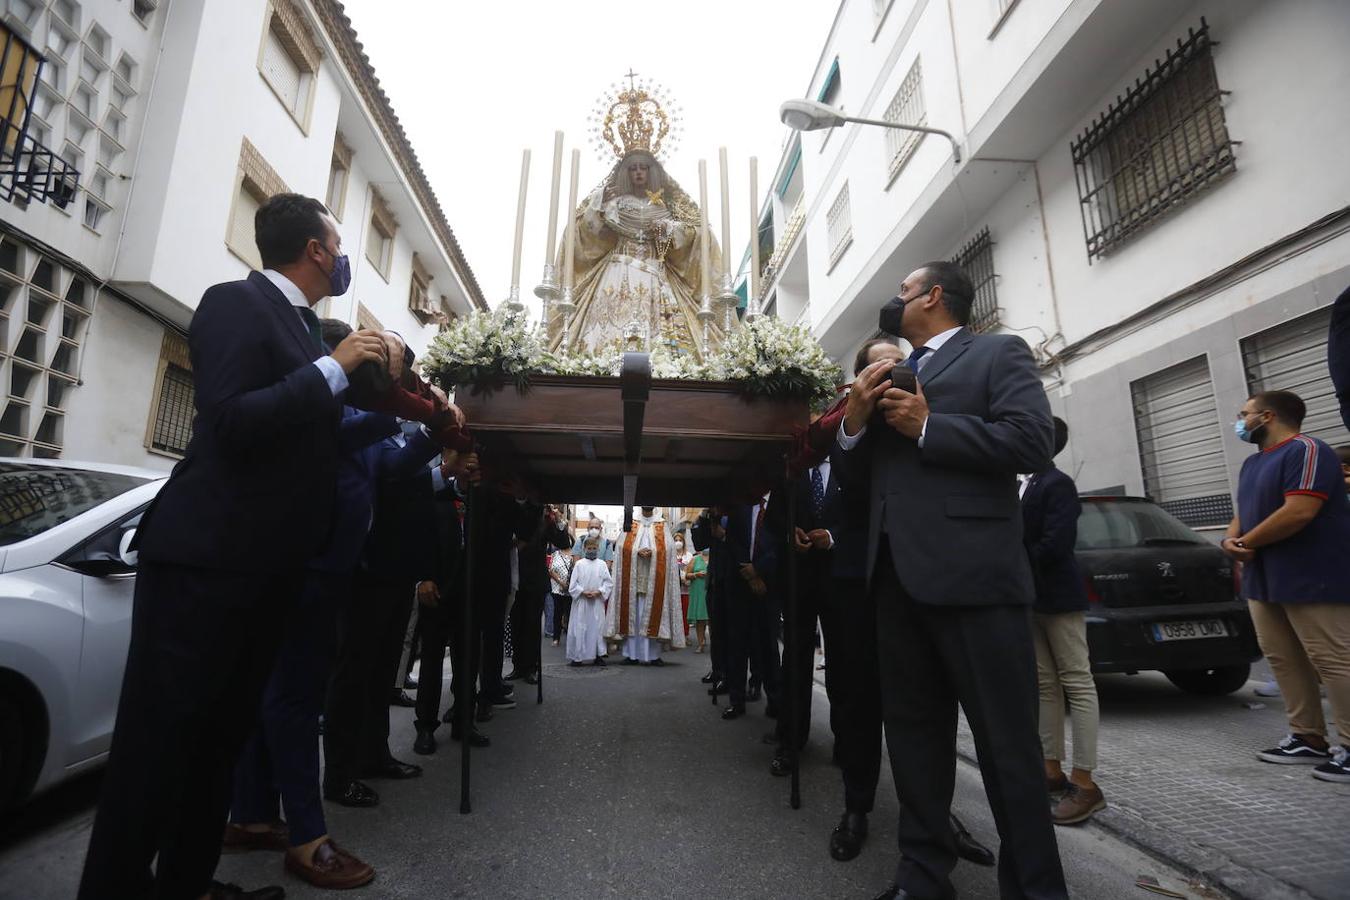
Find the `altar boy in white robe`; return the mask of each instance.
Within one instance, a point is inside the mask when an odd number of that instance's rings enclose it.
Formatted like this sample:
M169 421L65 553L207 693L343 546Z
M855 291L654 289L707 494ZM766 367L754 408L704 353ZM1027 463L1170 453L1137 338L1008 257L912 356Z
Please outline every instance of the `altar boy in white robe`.
M614 555L614 597L608 606L606 636L621 639L625 664L664 665L661 656L662 642L668 641L673 650L685 646L683 619L672 530L653 507L643 507L628 532L616 543Z
M593 660L595 666L604 666L607 646L604 636L605 616L605 605L612 593L613 581L607 564L599 558L599 538L587 537L583 543L584 557L576 562L572 571L569 588L572 604L567 635L566 654L572 666L581 666L583 662Z

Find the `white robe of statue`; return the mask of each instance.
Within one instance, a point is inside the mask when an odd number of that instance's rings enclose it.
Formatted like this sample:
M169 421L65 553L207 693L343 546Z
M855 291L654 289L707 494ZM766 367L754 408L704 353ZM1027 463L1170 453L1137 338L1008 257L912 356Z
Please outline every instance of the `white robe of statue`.
M635 516L631 530L616 542L614 557L614 596L608 607L606 636L623 639L623 656L641 662L649 662L660 658L662 641L669 641L672 648L685 647L683 619L672 530L659 514L650 516ZM651 551L646 557L641 554L643 550Z
M602 560L581 558L574 564L569 589L573 601L570 613L565 656L571 661L586 662L608 654L604 635L605 605L612 595L613 580L606 563ZM601 596L594 598L582 597L583 592L599 591Z

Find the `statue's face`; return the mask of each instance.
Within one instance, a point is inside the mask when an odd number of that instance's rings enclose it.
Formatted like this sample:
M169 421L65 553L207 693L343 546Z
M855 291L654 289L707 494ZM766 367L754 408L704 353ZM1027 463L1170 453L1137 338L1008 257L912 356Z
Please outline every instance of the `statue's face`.
M650 167L646 162L636 161L629 164L627 168L630 182L636 190L638 188L646 189L649 183L649 177Z

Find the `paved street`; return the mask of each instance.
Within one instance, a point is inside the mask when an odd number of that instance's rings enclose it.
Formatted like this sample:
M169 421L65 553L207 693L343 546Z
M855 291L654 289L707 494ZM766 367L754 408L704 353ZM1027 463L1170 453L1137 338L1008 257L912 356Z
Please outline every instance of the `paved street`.
M894 794L885 772L870 842L860 859L843 865L829 859L825 843L840 809L838 772L828 763L826 708L819 691L813 719L813 739L803 766L804 806L799 812L787 808L787 783L766 773L770 752L759 740L769 725L759 704L747 718L724 724L697 682L707 659L681 651L665 669L568 669L549 647L545 704L522 703L485 726L495 745L475 756L474 814L458 815L458 752L445 750L428 760L422 780L378 784L385 801L377 810L329 809L334 837L376 865L380 875L364 897L587 898L593 897L866 898L888 884L894 861ZM45 797L0 835L0 896L24 900L71 898L87 838L97 776ZM1219 897L1105 831L1091 827L1059 832L1073 896L1105 900L1148 896L1133 885L1142 873L1195 898ZM323 896L281 873L279 856L256 854L224 858L220 876L249 885L282 880L293 899ZM976 771L962 766L956 808L978 837L993 844L995 837ZM994 872L962 864L956 874L962 898L995 898ZM410 711L395 710L395 753L412 760Z
M1097 819L1103 827L1207 875L1237 895L1261 900L1288 897L1350 898L1350 856L1341 827L1350 806L1350 786L1314 780L1307 766L1277 766L1258 761L1256 751L1273 745L1288 730L1280 698L1257 698L1252 691L1256 681L1228 697L1206 698L1183 694L1156 672L1132 676L1106 676L1098 679L1102 716L1098 780L1112 806ZM961 741L962 752L973 758L973 743L967 731Z

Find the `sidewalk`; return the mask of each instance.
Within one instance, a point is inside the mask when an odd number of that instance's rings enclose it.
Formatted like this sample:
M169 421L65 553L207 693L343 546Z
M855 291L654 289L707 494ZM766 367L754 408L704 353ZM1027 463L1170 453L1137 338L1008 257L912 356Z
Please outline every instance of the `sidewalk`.
M1101 702L1100 767L1095 775L1111 805L1093 819L1097 827L1123 838L1181 870L1195 873L1244 900L1337 900L1350 897L1350 846L1344 826L1350 810L1350 786L1313 780L1308 766L1276 766L1259 761L1254 753L1277 742L1288 730L1280 698L1256 698L1254 681L1235 694L1213 699L1182 694L1157 672L1133 676L1105 676L1097 679ZM963 716L958 743L959 752L972 762L975 758L973 741Z

